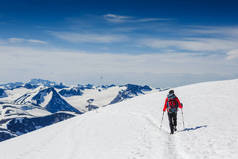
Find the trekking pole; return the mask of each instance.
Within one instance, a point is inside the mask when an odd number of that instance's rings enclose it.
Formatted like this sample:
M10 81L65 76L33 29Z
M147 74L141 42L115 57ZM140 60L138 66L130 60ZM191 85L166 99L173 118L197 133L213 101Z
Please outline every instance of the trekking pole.
M162 123L164 115L164 111L163 110L162 121L161 119L160 130L162 127Z
M182 114L183 126L184 130L185 129L184 122L184 120L183 109L181 109Z

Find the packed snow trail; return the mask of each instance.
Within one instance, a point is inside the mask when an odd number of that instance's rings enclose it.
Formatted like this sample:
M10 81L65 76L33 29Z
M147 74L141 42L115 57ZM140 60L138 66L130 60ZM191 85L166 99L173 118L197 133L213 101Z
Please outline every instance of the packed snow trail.
M169 130L167 114L165 113L162 130L160 127L162 110L166 96L168 92L155 93L138 97L93 111L65 121L38 130L0 143L0 159L50 159L54 158L61 159L76 159L80 158L89 159L184 159L199 159L204 158L213 159L234 159L238 158L238 115L238 102L237 98L238 80L232 80L230 81L210 82L191 85L175 88L175 93L184 105L183 113L184 111L185 129L183 129L181 110L178 113L178 131L173 135L169 135Z

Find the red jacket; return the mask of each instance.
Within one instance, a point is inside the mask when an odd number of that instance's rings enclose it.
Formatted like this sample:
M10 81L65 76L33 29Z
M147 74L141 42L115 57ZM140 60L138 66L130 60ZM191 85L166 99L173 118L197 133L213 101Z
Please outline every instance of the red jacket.
M164 107L163 110L165 112L168 106L167 103L168 105L168 96L165 101ZM178 98L176 97L175 99L178 103L178 107L182 109L183 107L180 102Z

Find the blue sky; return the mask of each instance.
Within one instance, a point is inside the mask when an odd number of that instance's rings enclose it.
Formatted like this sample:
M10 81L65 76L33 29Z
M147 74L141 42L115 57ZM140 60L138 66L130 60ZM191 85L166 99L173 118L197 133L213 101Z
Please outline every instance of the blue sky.
M60 81L70 84L82 83L107 84L113 83L120 84L128 83L147 84L156 87L172 87L202 81L238 78L238 47L237 43L238 37L238 13L237 9L238 3L234 0L182 0L178 1L172 0L161 1L139 0L101 1L47 0L0 0L0 61L1 65L0 72L1 76L0 83L11 81L24 81L33 78L43 78L51 80Z

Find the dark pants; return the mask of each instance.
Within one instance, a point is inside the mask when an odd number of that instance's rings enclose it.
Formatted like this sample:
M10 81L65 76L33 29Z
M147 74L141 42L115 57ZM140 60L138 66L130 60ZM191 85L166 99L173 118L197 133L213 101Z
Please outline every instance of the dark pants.
M170 113L168 112L169 125L170 125L171 134L173 134L177 125L177 112Z

